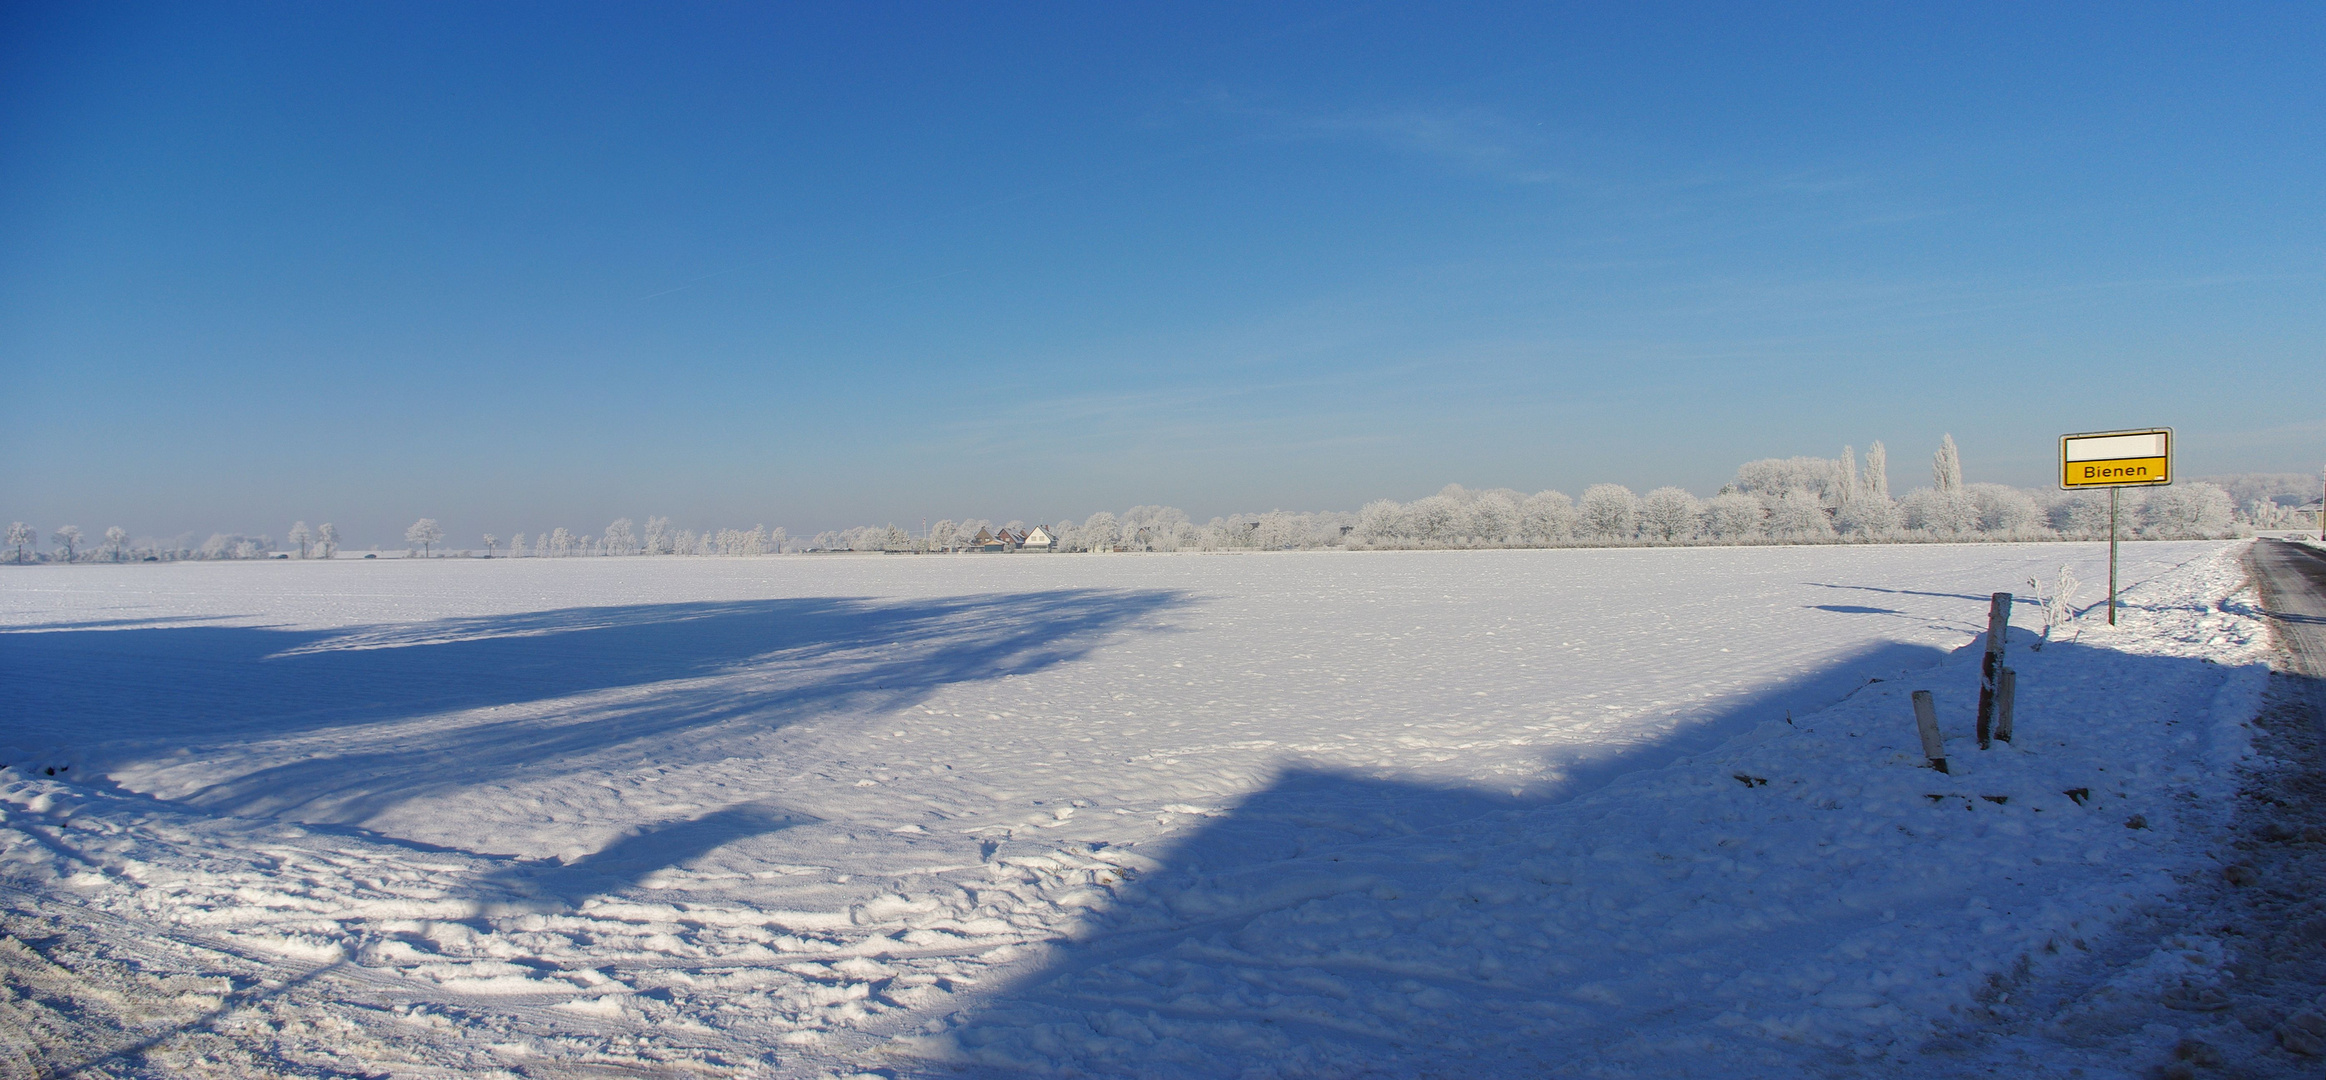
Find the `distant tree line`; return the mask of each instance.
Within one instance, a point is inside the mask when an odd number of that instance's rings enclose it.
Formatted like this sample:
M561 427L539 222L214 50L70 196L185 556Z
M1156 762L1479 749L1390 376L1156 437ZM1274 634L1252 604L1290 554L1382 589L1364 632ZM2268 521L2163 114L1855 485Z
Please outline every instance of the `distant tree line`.
M1577 501L1556 490L1527 495L1506 489L1471 491L1456 485L1413 503L1379 500L1363 507L1349 545L1375 548L1564 546L1571 545L1898 542L1945 540L2029 540L2107 536L2109 525L2108 493L2032 490L1963 481L1958 448L1948 435L1931 459L1931 485L1892 497L1885 447L1872 443L1861 467L1854 449L1845 447L1840 459L1799 457L1748 462L1709 500L1677 487L1661 487L1641 495L1615 483L1590 486ZM2190 538L2231 536L2241 522L2227 491L2212 482L2186 481L2166 487L2123 491L2119 530L2129 538Z
M280 551L272 537L217 532L197 544L192 533L170 538L143 537L134 539L121 526L110 527L92 541L77 526L61 526L50 533L48 550L40 548L38 531L19 521L8 526L6 548L0 551L0 563L101 563L229 560L289 557L291 553ZM328 522L313 531L300 521L287 534L299 557L332 557L340 546L338 529Z
M1947 435L1931 458L1930 485L1892 496L1886 449L1875 441L1862 459L1848 446L1839 458L1795 457L1749 461L1709 499L1670 485L1639 494L1617 484L1592 484L1576 499L1558 491L1474 490L1455 485L1415 501L1374 500L1353 513L1283 511L1226 515L1198 524L1179 508L1151 504L1050 523L946 518L917 533L892 524L821 532L800 540L781 528L674 530L668 517L617 518L594 536L556 527L538 533L482 534L484 556L534 558L657 555L738 557L801 552L955 552L972 550L981 534L1046 532L1064 552L1447 548L2086 539L2108 534L2109 495L1964 482L1957 445ZM2122 492L2120 530L2131 539L2226 537L2244 529L2292 528L2295 507L2316 498L2317 475L2253 473ZM93 540L70 524L50 531L44 551L38 531L20 522L10 525L0 560L15 563L114 562L336 557L341 535L330 522L311 530L303 520L291 525L283 551L267 535L215 534L197 545L190 536L135 539L116 526ZM410 556L442 554L446 533L434 519L421 518L405 531Z

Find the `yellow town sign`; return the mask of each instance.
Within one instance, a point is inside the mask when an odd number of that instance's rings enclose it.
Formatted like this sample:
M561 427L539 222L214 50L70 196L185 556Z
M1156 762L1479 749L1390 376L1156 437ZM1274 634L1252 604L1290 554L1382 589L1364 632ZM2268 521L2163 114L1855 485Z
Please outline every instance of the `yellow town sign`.
M2151 486L2171 484L2171 428L2074 434L2061 436L2061 487L2069 489L2100 487Z

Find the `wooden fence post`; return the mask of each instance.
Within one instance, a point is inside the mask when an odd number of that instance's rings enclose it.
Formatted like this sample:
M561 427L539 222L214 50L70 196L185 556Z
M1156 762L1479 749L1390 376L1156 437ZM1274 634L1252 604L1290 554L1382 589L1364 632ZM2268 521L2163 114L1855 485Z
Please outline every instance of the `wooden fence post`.
M1999 674L1997 690L1996 719L1993 738L2005 742L2013 742L2016 680L2016 671L2005 667Z
M1929 691L1917 690L1912 693L1912 702L1918 729L1924 752L1932 767L1942 773L1950 773L1944 752L1942 737L1939 730L1933 698Z
M1982 678L1976 718L1976 737L1981 750L1989 748L1994 719L1997 680L2003 665L2005 644L2013 600L2012 593L1998 592L1991 595L1987 646L1982 662Z

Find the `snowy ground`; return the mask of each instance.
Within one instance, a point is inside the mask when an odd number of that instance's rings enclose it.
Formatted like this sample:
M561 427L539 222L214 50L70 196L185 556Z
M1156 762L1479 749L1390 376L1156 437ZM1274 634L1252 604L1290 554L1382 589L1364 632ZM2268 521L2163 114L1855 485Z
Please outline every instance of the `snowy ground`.
M2011 661L2021 673L2018 744L1978 753L1967 742L1985 597L2059 572L2104 581L2102 544L1133 556L483 560L37 567L0 578L0 897L7 899L0 1057L102 1073L605 1076L654 1074L1473 1075L1558 1069L1562 1076L1853 1074L1936 1067L1926 1052L2206 859L2262 687L2267 645L2230 543L2127 544L2123 626L2086 616L2030 652L2039 614L2021 607ZM2185 941L2128 977L2201 990L2226 946ZM1936 691L1957 771L1921 768L1906 694Z

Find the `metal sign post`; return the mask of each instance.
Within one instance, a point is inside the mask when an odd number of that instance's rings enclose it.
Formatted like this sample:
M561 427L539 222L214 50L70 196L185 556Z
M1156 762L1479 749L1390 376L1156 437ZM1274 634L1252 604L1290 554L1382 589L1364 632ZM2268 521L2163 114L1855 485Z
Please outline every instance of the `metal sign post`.
M2105 487L2111 492L2108 585L2108 623L2116 624L2117 573L2121 488L2168 485L2172 482L2172 429L2154 428L2062 435L2061 440L2061 488L2068 490Z

